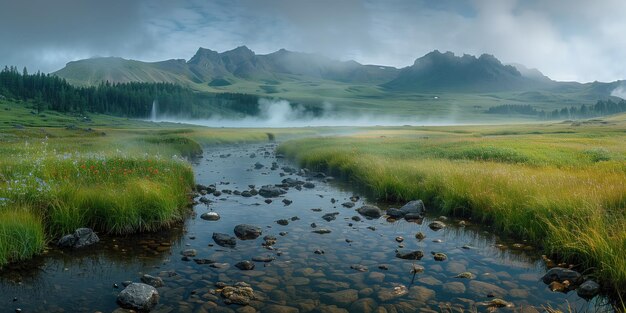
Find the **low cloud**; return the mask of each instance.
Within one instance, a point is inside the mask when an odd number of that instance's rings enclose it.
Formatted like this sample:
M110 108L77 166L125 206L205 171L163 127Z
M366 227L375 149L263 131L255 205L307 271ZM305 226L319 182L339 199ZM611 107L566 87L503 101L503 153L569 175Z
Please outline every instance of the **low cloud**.
M170 116L158 116L155 122L164 122L181 123L212 127L245 128L284 128L299 127L362 126L401 126L405 125L418 126L432 126L457 124L454 117L433 119L416 116L412 117L405 117L376 114L364 114L336 111L333 105L327 102L323 106L323 110L316 114L298 105L294 106L290 102L283 100L259 99L259 105L260 113L256 116L237 118L216 116L208 119L193 119Z

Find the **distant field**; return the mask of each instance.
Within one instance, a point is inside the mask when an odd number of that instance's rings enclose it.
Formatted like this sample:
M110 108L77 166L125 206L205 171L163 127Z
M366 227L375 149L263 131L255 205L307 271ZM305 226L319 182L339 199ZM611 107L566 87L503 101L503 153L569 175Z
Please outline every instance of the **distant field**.
M506 126L406 127L372 129L354 136L304 139L285 142L278 150L310 169L327 171L333 175L349 179L367 188L375 198L392 201L425 200L428 208L442 213L468 217L474 222L492 224L498 231L542 246L546 253L579 265L584 269L595 269L594 274L610 289L622 295L626 292L626 114L599 120L545 124L526 124Z

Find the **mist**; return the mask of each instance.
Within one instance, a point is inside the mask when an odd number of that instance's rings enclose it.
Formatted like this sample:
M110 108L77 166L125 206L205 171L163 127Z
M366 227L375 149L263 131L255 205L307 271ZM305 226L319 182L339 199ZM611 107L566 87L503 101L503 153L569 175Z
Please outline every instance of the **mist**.
M611 96L618 97L622 99L626 99L626 86L622 85L623 86L619 86L616 88L611 92Z
M242 128L283 128L306 127L330 127L334 126L349 127L384 126L440 126L457 124L454 117L435 119L417 116L405 117L391 115L367 114L357 112L337 111L332 103L324 102L322 114L313 114L300 105L292 105L288 100L265 99L261 98L258 103L260 112L257 116L248 116L240 118L217 116L206 119L183 118L170 116L158 116L155 121L162 122L183 123L187 124L211 127Z

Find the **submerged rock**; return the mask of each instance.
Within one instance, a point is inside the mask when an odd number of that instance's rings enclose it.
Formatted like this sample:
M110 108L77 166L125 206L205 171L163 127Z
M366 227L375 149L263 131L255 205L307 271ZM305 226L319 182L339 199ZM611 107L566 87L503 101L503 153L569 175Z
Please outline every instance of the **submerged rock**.
M443 253L437 252L438 253L433 253L434 260L437 261L443 261L447 260L447 255Z
M343 206L347 208L352 208L356 205L352 202L344 202L346 203L342 203L342 207Z
M215 242L217 244L224 247L232 247L236 246L236 238L224 233L213 233L212 238Z
M235 225L234 232L235 234L239 239L244 240L249 240L258 238L262 233L262 232L261 228L251 225L245 224L241 224L236 226Z
M331 233L331 230L323 228L319 228L321 229L317 229L311 232L314 232L312 233L322 234L326 234Z
M416 260L420 260L424 255L422 251L416 250L414 251L399 251L396 253L396 257L399 258L403 259Z
M253 289L247 284L243 282L239 282L232 286L226 286L222 288L221 292L221 296L226 299L223 301L227 304L231 304L248 305L250 301L255 299L255 295Z
M241 270L252 270L255 268L255 264L253 262L246 260L247 261L242 261L235 264L235 268L236 267Z
M148 311L158 304L159 298L159 292L152 286L141 283L133 283L128 286L118 295L117 300L118 304L123 308L143 311Z
M428 225L432 230L437 231L446 227L445 223L444 223L440 221L435 221L433 222L432 222Z
M356 211L360 214L369 218L378 218L382 216L382 212L378 207L370 205L366 205L361 207Z
M339 212L335 212L331 213L328 213L322 216L322 220L323 219L329 222L336 219L336 216L340 214Z
M141 281L146 284L154 287L157 288L164 286L164 283L161 277L156 277L151 275L145 274L141 277Z
M73 234L67 235L62 237L58 242L58 246L64 248L74 248L76 249L85 247L99 242L99 238L92 229L88 228L78 228Z

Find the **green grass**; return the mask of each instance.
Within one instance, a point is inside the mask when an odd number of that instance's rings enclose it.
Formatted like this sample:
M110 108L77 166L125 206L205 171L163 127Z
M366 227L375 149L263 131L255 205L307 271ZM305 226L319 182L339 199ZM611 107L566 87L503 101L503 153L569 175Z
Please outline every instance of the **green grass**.
M150 231L169 226L183 219L190 201L189 194L194 184L191 165L184 158L202 154L202 147L217 144L270 140L269 132L276 138L314 134L315 130L216 129L177 124L144 122L101 115L75 116L46 111L41 114L32 114L29 103L0 100L0 174L0 265L29 258L43 250L46 244L55 242L57 238L80 227L90 227L101 233L121 234Z
M471 217L473 221L491 224L501 233L528 240L543 247L547 253L585 268L595 269L594 274L609 288L623 295L626 291L626 136L626 114L606 120L608 124L575 126L568 124L531 124L512 126L402 127L370 130L350 137L335 137L304 139L286 142L278 150L310 169L327 171L338 177L348 178L367 188L373 196L381 200L400 201L423 199L431 209L447 214Z

